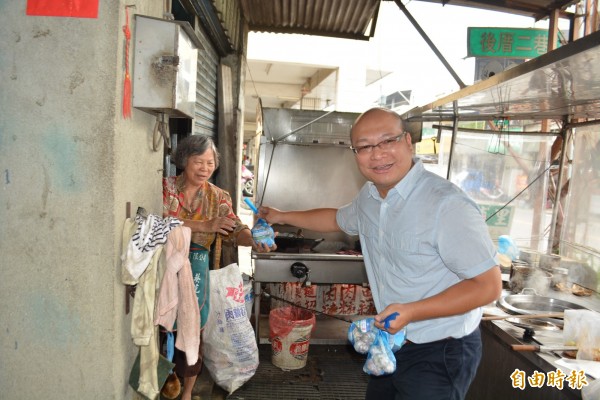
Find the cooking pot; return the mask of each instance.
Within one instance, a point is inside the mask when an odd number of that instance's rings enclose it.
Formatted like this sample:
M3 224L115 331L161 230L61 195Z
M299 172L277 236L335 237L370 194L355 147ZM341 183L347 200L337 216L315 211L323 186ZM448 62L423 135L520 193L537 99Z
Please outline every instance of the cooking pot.
M512 263L509 281L509 287L512 292L517 294L522 292L526 288L534 290L538 295L546 295L551 285L552 274L539 268L526 265L521 265Z
M277 246L277 251L284 252L304 252L311 251L320 243L325 239L321 238L315 239L306 238L300 235L292 233L279 233L275 238L275 243Z
M499 308L510 314L533 314L556 313L560 313L572 309L586 309L586 307L567 301L555 298L534 295L526 294L520 294L516 295L508 295L500 298L497 304Z
M526 262L531 265L535 267L539 266L540 256L541 253L537 251L530 249L520 249L519 259Z
M540 254L539 259L539 267L540 267L547 270L552 270L552 269L560 267L561 256L554 254Z

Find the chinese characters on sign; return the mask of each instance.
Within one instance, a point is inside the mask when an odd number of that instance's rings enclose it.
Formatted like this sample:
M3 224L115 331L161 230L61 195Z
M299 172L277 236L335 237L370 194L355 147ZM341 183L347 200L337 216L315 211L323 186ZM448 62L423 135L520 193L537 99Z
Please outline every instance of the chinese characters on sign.
M545 374L536 370L528 378L523 370L515 369L513 373L510 376L512 383L512 387L524 390L528 384L531 388L541 388L545 385L549 387L554 387L560 390L562 390L566 382L571 389L581 390L583 387L588 385L584 370L572 370L567 376L560 368Z
M510 235L511 227L514 214L514 206L503 206L491 204L486 204L478 203L478 204L483 215L487 222L489 232L491 237L496 238L502 235Z
M489 57L519 58L526 59L534 58L546 53L548 44L548 31L544 29L501 28L500 28L468 27L468 56Z

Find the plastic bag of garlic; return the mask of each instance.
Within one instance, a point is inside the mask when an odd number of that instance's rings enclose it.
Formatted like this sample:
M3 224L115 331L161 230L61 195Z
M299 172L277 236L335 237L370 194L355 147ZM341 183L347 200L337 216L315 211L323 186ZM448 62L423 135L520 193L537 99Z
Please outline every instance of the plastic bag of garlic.
M363 367L363 371L368 374L378 376L394 373L396 366L396 361L393 353L399 349L403 344L405 340L405 329L395 334L391 334L375 327L373 317L360 320L354 321L348 329L348 338L354 349L361 354L369 354Z

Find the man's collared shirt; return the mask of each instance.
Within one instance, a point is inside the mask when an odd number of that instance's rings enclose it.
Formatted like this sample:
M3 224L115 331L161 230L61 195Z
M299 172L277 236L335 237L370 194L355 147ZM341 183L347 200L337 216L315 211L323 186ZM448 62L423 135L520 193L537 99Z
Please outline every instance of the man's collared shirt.
M404 178L382 198L373 183L367 181L353 202L337 210L337 222L341 229L351 235L359 235L366 268L376 309L380 312L391 303L409 303L436 295L462 280L472 278L497 265L495 258L496 250L490 238L485 221L477 205L454 184L426 170L420 160L415 159L415 164ZM410 323L407 327L407 338L416 343L430 342L451 336L458 338L470 333L478 326L482 310L478 308L464 314Z

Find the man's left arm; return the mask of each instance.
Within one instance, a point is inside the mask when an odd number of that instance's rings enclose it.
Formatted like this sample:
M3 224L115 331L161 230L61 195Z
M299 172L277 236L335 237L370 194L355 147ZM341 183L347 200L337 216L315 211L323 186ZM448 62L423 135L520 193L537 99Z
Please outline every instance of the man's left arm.
M472 278L463 280L434 296L414 302L402 304L397 303L391 304L375 317L377 328L384 329L381 321L394 312L400 313L390 324L387 331L393 334L400 330L409 323L417 321L462 314L490 303L499 298L502 290L501 272L497 265Z

